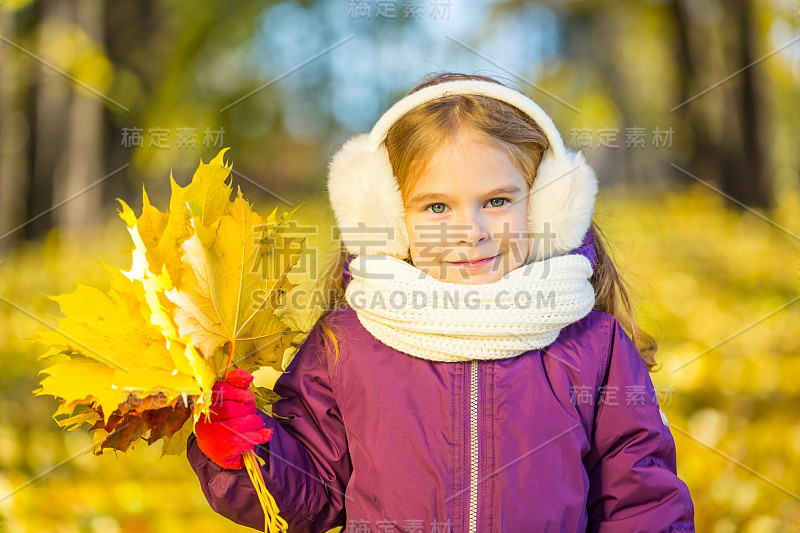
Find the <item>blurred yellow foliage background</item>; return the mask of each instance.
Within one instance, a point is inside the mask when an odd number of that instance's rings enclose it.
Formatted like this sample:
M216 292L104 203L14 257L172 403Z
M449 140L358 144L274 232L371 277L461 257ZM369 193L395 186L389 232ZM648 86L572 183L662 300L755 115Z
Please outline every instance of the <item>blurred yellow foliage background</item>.
M333 217L323 192L329 157L354 133L367 131L387 108L426 74L443 70L489 75L537 100L552 118L569 149L584 151L601 183L594 219L605 233L618 266L634 294L638 321L659 343L659 370L651 374L676 442L679 474L692 491L698 532L800 532L800 196L800 105L800 12L796 1L693 0L515 0L455 1L225 0L113 2L89 0L7 0L0 2L0 532L90 532L233 531L245 529L212 512L186 458L160 458L160 446L137 445L129 454L91 456L87 431L62 431L51 417L57 400L34 395L43 347L28 341L58 313L57 305L43 296L73 292L76 281L104 288L108 281L99 261L127 269L130 243L113 198L138 199L144 184L156 205L165 206L171 171L180 182L225 146L230 146L234 181L247 199L274 203L258 212L298 205L297 220L310 227L306 258L294 274L301 293L315 284L302 277L323 265L331 245ZM309 330L314 313L295 308L287 319L299 329ZM263 370L258 378L267 386L277 375Z

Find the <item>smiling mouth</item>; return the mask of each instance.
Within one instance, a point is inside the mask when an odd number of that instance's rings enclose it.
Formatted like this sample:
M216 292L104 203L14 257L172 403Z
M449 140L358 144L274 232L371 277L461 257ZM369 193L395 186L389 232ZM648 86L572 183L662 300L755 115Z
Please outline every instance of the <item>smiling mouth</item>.
M486 258L474 261L470 261L450 262L453 264L463 266L471 267L480 266L487 263L493 259L498 256L492 256Z

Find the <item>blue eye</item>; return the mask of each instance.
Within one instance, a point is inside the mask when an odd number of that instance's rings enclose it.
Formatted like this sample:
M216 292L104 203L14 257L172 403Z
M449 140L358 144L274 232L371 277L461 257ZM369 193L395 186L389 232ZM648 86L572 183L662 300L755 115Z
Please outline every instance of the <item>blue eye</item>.
M433 203L426 206L425 211L429 210L435 214L440 214L444 213L447 204L441 203ZM498 197L490 200L489 203L491 207L499 208L505 205L511 201L506 198ZM440 206L441 210L437 210L437 206ZM496 201L500 201L502 203L497 204Z

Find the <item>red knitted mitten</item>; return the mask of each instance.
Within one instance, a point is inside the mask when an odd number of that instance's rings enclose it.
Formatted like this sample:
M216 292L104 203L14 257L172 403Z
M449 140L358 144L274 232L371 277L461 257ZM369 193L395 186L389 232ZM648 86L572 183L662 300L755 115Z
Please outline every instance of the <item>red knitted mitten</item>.
M201 417L195 425L195 433L198 445L203 453L219 466L226 469L241 469L244 465L242 454L269 440L272 435L272 429L266 428L264 423L257 413L254 394L248 390L254 377L248 372L241 369L234 369L229 372L226 380L216 382L212 390L214 400L211 406L211 417Z

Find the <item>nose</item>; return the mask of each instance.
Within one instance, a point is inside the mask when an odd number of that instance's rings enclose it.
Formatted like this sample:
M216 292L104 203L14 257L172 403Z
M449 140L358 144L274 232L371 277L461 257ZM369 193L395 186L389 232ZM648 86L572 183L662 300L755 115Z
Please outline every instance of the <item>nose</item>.
M475 246L480 242L488 238L487 225L487 221L480 211L477 212L467 212L456 221L456 228L453 229L456 235L458 244L465 244L471 246Z

